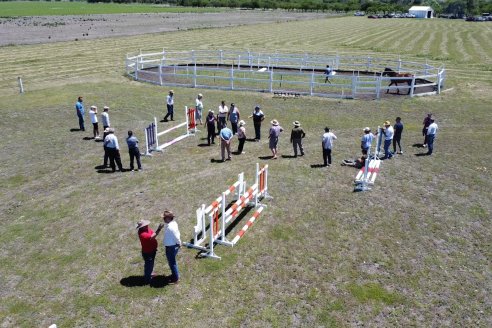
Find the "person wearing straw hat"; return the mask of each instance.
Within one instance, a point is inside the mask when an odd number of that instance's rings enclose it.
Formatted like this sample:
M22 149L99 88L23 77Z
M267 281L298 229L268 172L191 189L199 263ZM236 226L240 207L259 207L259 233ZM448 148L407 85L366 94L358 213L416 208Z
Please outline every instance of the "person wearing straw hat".
M146 284L150 284L153 274L154 264L158 246L158 241L157 243L156 237L160 232L164 226L164 223L160 223L158 227L155 232L149 227L150 221L146 220L142 220L137 223L136 227L140 241L142 249L142 256L144 260L144 280Z
M199 122L200 125L204 124L202 122L202 120L203 105L202 98L203 100L203 95L200 93L199 93L196 99L195 115L195 119Z
M215 127L216 117L213 110L209 110L208 114L205 120L206 121L207 131L207 137L208 145L209 147L211 143L214 144L215 144L214 140L215 136Z
M384 152L385 152L384 156L381 160L388 159L389 159L393 157L393 153L389 149L392 143L394 134L394 130L392 126L391 127L391 122L387 120L383 123L384 127L382 130L382 132L384 136Z
M76 103L75 107L77 116L79 121L79 127L80 131L85 131L84 120L84 115L85 113L83 103L83 97L81 96L79 96Z
M237 155L246 153L243 150L244 144L246 140L246 131L244 125L246 124L244 120L240 120L239 123L239 128L237 134L238 140L238 144Z
M168 117L170 117L170 120L173 121L174 105L174 91L172 90L170 90L167 97L166 98L167 113L164 118L163 121L166 122L168 121Z
M325 127L324 132L325 130L325 132L322 137L322 143L323 155L324 165L325 167L331 165L332 161L332 157L331 157L333 145L333 140L336 140L337 138L334 133L330 132L330 131L329 127Z
M294 127L291 132L291 136L290 141L292 143L294 152L294 157L297 157L298 151L298 147L300 151L300 156L304 156L304 151L302 143L302 139L305 137L305 133L303 129L301 128L300 123L299 121L294 121L296 122L293 122Z
M89 113L90 118L93 125L93 131L94 139L98 139L100 138L99 133L98 123L97 114L97 107L93 105L94 106L91 106Z
M369 149L371 146L374 138L374 134L371 133L371 131L370 127L365 127L363 130L364 133L362 137L361 138L361 148L363 152L368 153Z
M180 232L173 213L169 210L165 210L162 216L163 220L166 225L165 227L163 239L163 246L165 247L166 257L171 271L171 275L169 278L169 282L178 284L179 280L179 272L176 257L180 248L182 244L180 237Z
M275 119L270 122L272 126L271 127L269 131L269 147L272 152L272 159L277 159L278 149L277 150L278 145L278 141L280 134L283 130L283 129L279 124L279 122Z

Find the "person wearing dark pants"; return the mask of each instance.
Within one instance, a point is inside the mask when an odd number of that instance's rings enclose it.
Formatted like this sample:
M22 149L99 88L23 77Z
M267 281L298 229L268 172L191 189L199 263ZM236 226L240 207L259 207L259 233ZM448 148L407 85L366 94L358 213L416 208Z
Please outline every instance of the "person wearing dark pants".
M79 96L75 106L76 112L78 118L79 124L79 128L81 131L85 131L84 120L84 115L85 113L83 103L83 97L81 96Z
M134 168L134 161L136 158L138 169L138 170L142 170L142 168L140 158L140 152L138 146L138 139L134 136L132 130L128 131L128 135L127 139L126 139L129 151L130 161L130 168L133 172Z
M426 117L424 118L423 123L422 135L424 136L424 141L423 146L424 148L427 147L428 142L427 137L428 133L427 132L428 128L431 123L432 115L431 113L428 113Z
M168 117L170 117L170 120L173 121L174 105L174 94L173 90L170 90L168 95L166 98L167 113L164 118L163 121L166 122L168 121Z
M430 122L431 123L428 128L427 133L427 140L428 152L425 154L429 155L432 155L433 151L433 147L438 128L438 126L434 119L431 119Z
M206 121L207 131L207 137L208 145L215 144L214 140L215 136L215 126L216 118L213 110L209 110L208 114L205 120Z
M290 140L293 146L294 153L294 157L297 157L298 153L298 147L302 156L304 156L304 151L302 143L302 139L305 137L305 133L301 127L300 126L300 122L298 121L294 121L296 122L293 122L294 127L291 132L291 136Z
M398 154L403 154L403 152L401 144L401 140L402 132L404 127L400 117L396 117L396 122L393 128L394 128L393 145L393 153L397 153L396 148L397 144L399 148L399 150Z
M149 284L152 278L156 253L157 252L158 244L156 237L164 226L164 222L160 224L155 232L147 226L151 223L147 220L142 220L137 223L136 227L141 244L142 250L142 256L144 260L144 280L145 284Z
M228 113L229 113L229 109L225 103L224 99L223 101L222 99L221 104L218 109L217 120L217 135L221 133L219 132L227 125L226 121Z
M259 106L256 106L253 112L249 117L249 118L253 118L253 122L255 131L255 141L259 141L261 137L261 123L265 118L265 116L261 110Z
M116 164L121 173L122 171L123 173L123 168L122 166L119 148L118 140L114 133L115 132L114 128L109 128L109 133L106 137L104 141L104 144L108 151L108 154L112 171L113 172L117 171L116 170Z
M322 137L322 142L323 156L324 166L328 166L331 165L332 161L332 156L331 158L333 144L333 140L336 140L337 138L330 130L327 126L324 130L325 132Z
M104 154L103 165L106 169L108 166L109 156L109 152L107 147L106 146L104 140L105 142L106 137L109 133L109 129L111 128L106 128L103 132L103 142Z
M238 131L238 123L240 119L240 113L238 107L233 103L231 103L229 111L227 115L227 120L231 122L231 126L233 134L236 135Z
M165 210L162 217L166 226L164 233L163 242L164 247L165 245L166 257L171 271L171 275L169 278L169 283L178 283L180 278L179 273L176 257L181 246L182 245L178 225L174 219L174 215L171 211Z
M239 128L237 134L238 140L238 144L237 155L245 153L243 151L244 144L246 140L246 131L244 125L247 124L243 121L245 120L240 120L239 123Z

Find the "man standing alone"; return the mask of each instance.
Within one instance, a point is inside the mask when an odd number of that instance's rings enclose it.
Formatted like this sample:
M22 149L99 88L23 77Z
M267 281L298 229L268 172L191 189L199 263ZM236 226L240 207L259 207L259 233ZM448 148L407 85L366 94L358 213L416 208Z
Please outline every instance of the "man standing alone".
M301 127L300 126L300 122L298 121L294 121L296 122L293 122L294 127L291 132L291 136L290 140L293 146L294 153L294 157L297 157L298 151L298 147L299 149L301 154L299 155L304 156L304 151L302 143L302 139L305 137L305 133Z
M396 122L394 126L393 148L393 152L396 153L397 153L396 149L396 145L398 145L400 152L399 150L398 154L403 154L401 143L401 139L402 133L404 127L400 117L396 117Z
M167 107L167 113L164 118L163 121L166 122L168 121L168 117L170 117L170 120L173 121L173 117L174 101L174 94L173 90L170 90L168 96L166 97Z
M138 170L142 170L142 168L140 158L140 152L138 146L138 139L134 136L132 130L128 131L128 136L126 140L128 146L130 159L130 170L134 171L134 159L136 159L137 163Z
M325 132L322 137L322 141L323 155L324 166L328 166L331 165L332 160L331 156L333 144L333 140L336 140L337 138L330 130L327 126L324 130Z
M76 112L79 122L79 128L81 131L85 131L84 120L84 115L85 113L83 103L83 97L81 96L79 96L75 106Z

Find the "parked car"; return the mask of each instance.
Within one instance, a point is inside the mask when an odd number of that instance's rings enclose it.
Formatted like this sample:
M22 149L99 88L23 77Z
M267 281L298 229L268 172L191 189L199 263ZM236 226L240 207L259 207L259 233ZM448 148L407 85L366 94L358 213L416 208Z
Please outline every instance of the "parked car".
M365 16L365 13L363 12L358 11L354 13L354 16Z

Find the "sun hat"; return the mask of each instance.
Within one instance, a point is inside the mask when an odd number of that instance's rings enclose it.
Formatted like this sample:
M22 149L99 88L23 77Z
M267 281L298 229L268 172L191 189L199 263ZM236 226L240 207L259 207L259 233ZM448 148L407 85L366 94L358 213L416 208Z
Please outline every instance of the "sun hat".
M298 121L294 121L293 124L295 126L300 126L300 122Z
M148 226L150 223L150 221L146 220L139 220L141 221L137 222L136 229L138 229Z
M240 125L238 126L242 126L246 124L244 120L240 120L238 124Z
M214 111L213 110L209 110L208 113L212 113L213 115Z
M166 210L163 213L162 218L173 218L175 217L172 211Z
M279 125L278 121L275 119L270 122L273 126L275 126Z
M370 127L366 127L362 130L365 132L370 132L371 131Z
M173 90L169 90L169 93L173 94L175 92Z
M110 108L108 106L104 106L103 110L104 109L105 110Z
M384 122L384 125L391 125L391 122L387 120L387 121Z
M97 109L98 108L94 105L93 105L89 108L93 109Z
M200 92L198 95L198 98L202 98L203 96Z

